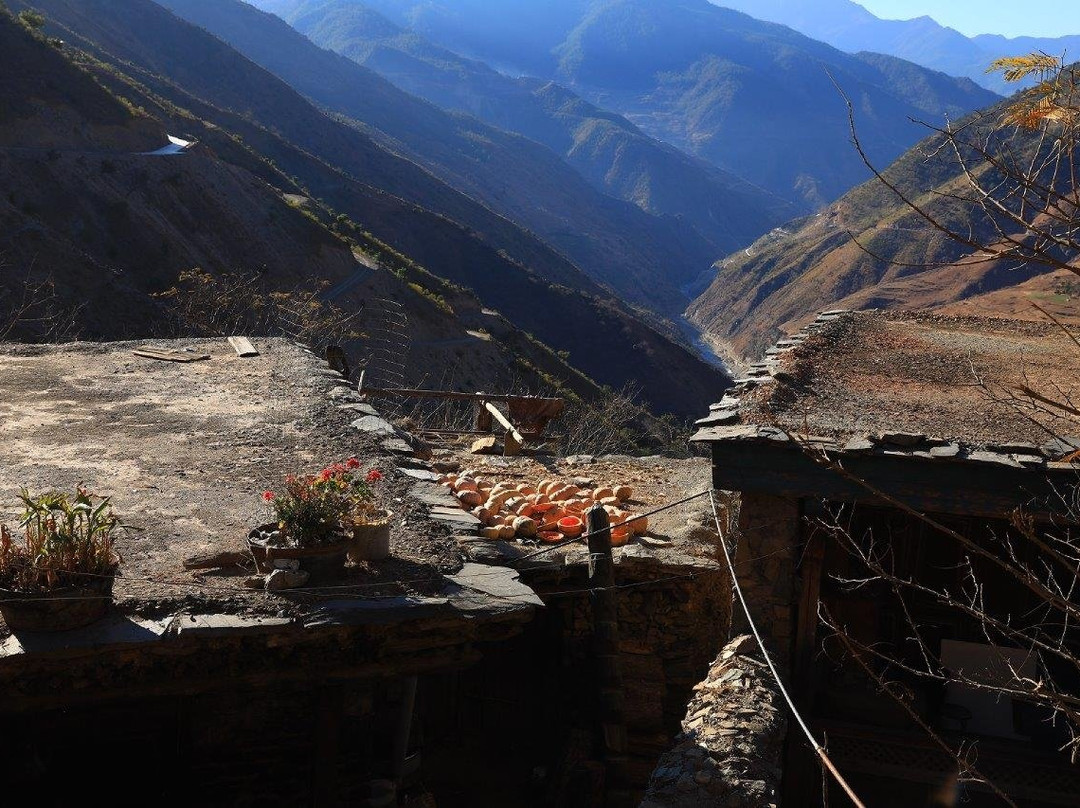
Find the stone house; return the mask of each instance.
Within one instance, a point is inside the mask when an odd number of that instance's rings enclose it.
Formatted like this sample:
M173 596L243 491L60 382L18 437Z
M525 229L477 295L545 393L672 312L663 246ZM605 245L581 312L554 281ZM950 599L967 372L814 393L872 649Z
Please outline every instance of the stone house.
M758 623L784 666L795 697L819 739L825 738L832 758L871 805L952 805L959 794L971 806L999 804L983 785L956 783L956 765L890 696L882 693L818 617L824 612L862 647L873 647L902 665L888 665L876 656L872 664L901 690L913 714L951 743L976 742L980 769L1025 806L1073 805L1080 790L1080 773L1058 751L1063 730L1020 702L907 675L901 666L920 652L910 638L914 621L930 651L950 668L990 672L1003 658L1030 676L1045 673L1030 653L990 643L978 623L930 596L910 596L906 615L884 582L863 581L869 575L836 531L865 549L872 545L897 576L956 594L974 579L982 584L988 608L1004 614L1030 614L1039 604L1013 580L1003 579L992 560L974 556L941 530L951 530L982 547L999 547L1013 535L1016 513L1043 529L1067 532L1078 522L1073 500L1078 466L1066 461L1080 444L1075 418L1038 399L1070 400L1080 378L1080 348L1055 324L951 317L922 313L832 311L822 314L804 331L780 342L699 423L693 441L711 447L714 488L741 493L735 569ZM784 806L821 805L821 773L804 739L789 730L784 762ZM1076 670L1053 671L1062 686L1077 692Z
M141 530L124 532L117 545L124 558L110 616L85 628L51 634L10 630L0 619L0 759L5 805L66 805L107 800L113 805L293 806L418 806L591 805L604 798L604 768L598 754L588 550L579 546L516 564L528 548L453 533L429 505L438 477L410 436L395 429L338 373L309 351L283 339L259 339L259 357L240 358L226 340L155 341L161 351L209 356L205 361L177 362L134 356L141 343L0 344L0 521L14 526L17 491L85 485L115 497L117 512ZM727 631L726 579L720 566L687 540L619 548L616 576L625 591L618 606L627 785L634 802ZM268 592L246 587L252 570L238 552L250 527L266 520L258 494L288 474L354 455L381 467L396 516L390 559L350 567L345 579L325 591ZM221 554L218 566L190 569L186 560ZM697 460L692 471L695 486L706 487L708 465ZM573 473L589 474L592 460L582 460ZM510 468L526 458L496 459Z

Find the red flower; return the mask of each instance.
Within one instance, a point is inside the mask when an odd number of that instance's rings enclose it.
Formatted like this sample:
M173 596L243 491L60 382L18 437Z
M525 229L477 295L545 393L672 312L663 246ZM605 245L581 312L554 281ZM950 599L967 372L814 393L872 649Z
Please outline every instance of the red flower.
M267 490L262 495L263 500L268 503L273 501L275 498L274 492Z
M366 481L369 483L373 483L379 480L383 479L384 475L377 469L371 469L366 476Z
M319 476L319 480L323 482L328 482L333 474L333 470L330 468L324 468Z
M360 467L360 462L357 458L353 457L348 459L345 464L345 467L349 470L354 470Z

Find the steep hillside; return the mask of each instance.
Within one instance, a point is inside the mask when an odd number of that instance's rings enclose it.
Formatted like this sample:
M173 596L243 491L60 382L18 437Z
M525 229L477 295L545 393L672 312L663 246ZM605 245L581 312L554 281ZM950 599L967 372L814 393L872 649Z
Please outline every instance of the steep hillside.
M104 93L89 74L73 70L59 50L31 36L6 15L0 13L0 52L7 63L14 68L0 72L0 146L11 147L33 142L39 148L130 151L151 151L167 143L166 134L159 123L128 108L119 99Z
M425 166L447 183L531 230L571 259L589 275L631 301L669 316L676 315L687 302L679 290L726 250L679 221L652 216L633 205L601 193L548 148L461 115L453 115L401 91L371 71L330 51L321 49L278 18L235 0L161 0L161 4L193 23L202 26L321 105L362 123L378 141ZM728 239L732 248L741 242Z
M790 224L719 262L713 284L687 311L692 320L738 355L757 355L783 332L791 331L821 309L833 307L922 307L942 305L1021 284L1046 270L1037 266L1016 266L1004 261L986 261L935 229L875 179L848 193L821 213ZM1008 224L991 222L974 204L960 201L966 190L962 169L938 136L932 136L907 152L884 172L905 194L963 233L969 230L986 244L997 238L996 226L1009 233ZM957 123L975 142L995 131L1007 101ZM1027 164L1039 146L1039 139L1027 133L1002 130L990 142L1007 137L1009 148L1020 163ZM996 184L978 159L971 161L983 182Z
M404 273L372 269L369 257L359 264L350 245L319 222L321 210L290 205L281 192L301 190L266 163L243 151L264 178L218 157L206 145L184 154L158 155L131 152L126 134L106 143L99 130L165 138L166 125L182 121L186 128L202 125L177 109L159 121L151 97L138 114L57 49L33 37L0 10L0 76L20 69L33 76L48 76L49 87L64 88L42 96L8 84L0 88L0 108L19 109L19 131L9 128L0 152L0 235L0 334L32 340L54 325L62 329L60 336L105 339L172 336L176 327L170 302L154 295L174 286L180 273L197 266L221 281L232 272L246 278L245 295L285 292L316 278L339 290L333 302L349 311L385 298L400 301L409 320L411 344L407 346L412 383L448 371L459 384L494 389L515 385L538 390L553 383L587 399L601 394L597 386L503 318L483 314L476 297L406 265ZM91 151L80 142L58 145L49 126L60 119L79 133L99 133ZM26 299L32 304L13 325L6 318ZM351 346L356 358L368 352L366 337ZM470 337L469 330L481 327L497 339ZM370 319L361 314L354 326L362 332Z
M1080 34L1051 38L1021 37L1011 38L995 35L968 37L953 29L940 24L928 16L899 20L877 18L854 0L711 0L717 5L741 11L763 20L780 23L848 52L870 51L892 55L955 76L965 76L988 89L1004 94L1014 91L1018 85L1008 85L999 74L986 74L986 67L996 58L1040 51L1056 55L1067 53L1075 57L1080 47Z
M136 104L149 107L157 103L162 115L170 115L172 106L191 110L194 117L214 124L195 133L200 140L259 173L259 158L266 158L303 185L303 192L314 195L438 275L475 289L484 307L496 309L557 350L571 352L575 366L599 383L618 388L628 383L642 388L643 399L658 411L691 414L727 383L726 377L610 299L566 261L529 234L480 208L501 231L485 232L448 218L443 212L412 204L369 183L387 178L380 170L365 172L357 163L366 157L347 148L365 142L359 131L333 122L273 77L208 35L151 4L129 0L121 10L116 3L70 3L57 0L38 0L38 6L48 5L53 29L71 43L77 42L113 67L101 70L102 80L118 71L134 76L141 85L124 93L140 93ZM156 72L156 59L164 61L168 52L204 53L213 69L204 77L196 72L197 60L185 65L171 81ZM333 163L335 152L312 153L319 132L350 133L361 140L343 142L345 167ZM607 324L595 331L586 351L557 311ZM419 175L448 198L468 200L425 174L405 173L405 179ZM547 264L560 268L574 285L552 284ZM670 385L667 375L671 371L688 380L682 385ZM233 77L219 86L210 81L214 75ZM386 159L397 160L415 171L415 165L386 154ZM183 118L182 132L197 125ZM262 104L242 104L245 95ZM108 48L94 41L90 35L102 37ZM303 138L303 145L290 140L293 133ZM581 293L582 287L595 289L596 293ZM507 232L507 242L494 237ZM138 63L143 58L155 69ZM258 109L266 124L253 114Z
M286 84L207 33L178 19L164 8L147 0L14 0L7 5L14 10L32 6L47 14L50 31L97 54L102 60L122 65L125 72L137 71L141 81L166 97L175 91L201 99L212 108L235 115L277 135L329 165L373 187L450 218L476 231L496 246L558 283L589 283L573 265L535 237L435 177L414 163L384 148L354 126L330 118Z
M352 0L308 0L283 15L288 22L318 44L365 65L403 89L440 106L472 115L502 129L519 133L552 149L601 191L634 204L651 214L680 216L725 253L739 247L800 212L783 200L643 133L623 117L594 106L553 81L509 77L480 62L466 59L402 28L375 11Z
M874 158L884 163L896 158L921 137L921 130L907 119L962 114L993 102L996 96L971 82L916 68L923 90L911 84L912 71L891 72L785 28L698 0L513 0L503 15L486 14L480 0L447 0L436 5L414 0L367 0L367 4L452 50L570 84L572 91L626 116L648 134L674 144L760 186L802 204L818 205L833 199L868 176L850 147L843 101L834 82L852 99L859 114L865 144ZM537 42L518 36L516 60L499 37L515 13L539 13L540 8L550 11L550 22L530 32Z

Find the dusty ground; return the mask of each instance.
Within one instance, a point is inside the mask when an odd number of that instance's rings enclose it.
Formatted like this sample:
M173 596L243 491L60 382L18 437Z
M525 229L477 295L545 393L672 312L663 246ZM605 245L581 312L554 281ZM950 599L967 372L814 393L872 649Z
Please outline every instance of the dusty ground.
M238 578L195 578L181 567L184 558L206 551L241 550L248 530L270 516L258 495L290 472L316 470L326 464L352 456L388 472L381 492L396 515L391 560L352 571L352 582L420 581L460 568L460 558L445 528L428 520L424 509L400 498L411 482L394 471L392 463L370 439L348 426L357 414L341 409L327 396L333 385L324 362L283 340L256 340L262 356L241 360L225 340L198 340L182 343L211 356L211 360L182 364L135 357L130 351L140 343L81 343L59 346L0 345L0 518L12 525L18 514L16 495L20 490L69 489L82 481L99 494L112 496L116 510L135 529L125 530L117 545L125 560L116 587L117 600L141 611L174 608L175 602L215 602L215 608L281 609L282 600L240 588Z
M783 383L762 387L745 398L751 405L743 419L769 424L774 420L796 431L844 439L891 431L914 433L975 445L1027 442L1040 446L1052 435L1076 436L1075 421L1060 416L1060 410L1038 405L1018 392L1023 385L1055 401L1075 401L1080 365L1080 348L1055 324L1048 322L1002 320L920 313L870 311L846 315L785 355Z

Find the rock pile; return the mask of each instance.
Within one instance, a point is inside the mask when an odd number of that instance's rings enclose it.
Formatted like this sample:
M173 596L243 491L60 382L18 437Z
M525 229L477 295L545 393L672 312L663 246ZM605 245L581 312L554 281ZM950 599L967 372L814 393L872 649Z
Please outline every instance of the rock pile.
M774 808L779 804L780 762L787 723L782 708L781 698L753 639L745 634L728 644L710 668L708 677L694 688L695 694L688 707L676 747L664 754L653 773L641 808L700 808L720 806L727 808Z

